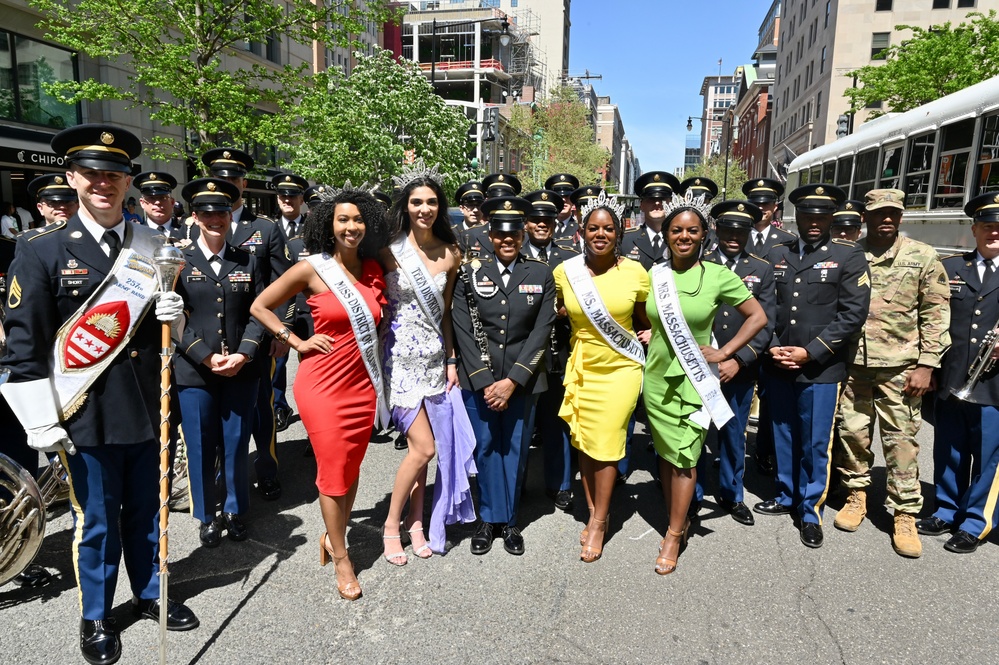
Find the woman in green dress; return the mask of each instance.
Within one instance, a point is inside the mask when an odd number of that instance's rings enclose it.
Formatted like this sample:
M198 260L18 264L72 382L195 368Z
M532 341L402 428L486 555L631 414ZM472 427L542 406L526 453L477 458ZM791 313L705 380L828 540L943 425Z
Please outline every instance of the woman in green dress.
M711 422L720 427L732 414L720 394L716 364L731 357L757 334L767 322L765 312L748 291L739 277L725 266L699 260L707 230L708 208L701 197L684 196L673 198L663 225L669 253L669 261L652 269L653 292L647 300L646 308L651 328L643 391L652 437L659 460L659 475L670 519L666 534L660 542L655 571L662 575L672 573L689 528L688 510L696 486L696 466ZM745 320L735 337L720 349L711 347L711 332L715 313L722 302L735 307Z

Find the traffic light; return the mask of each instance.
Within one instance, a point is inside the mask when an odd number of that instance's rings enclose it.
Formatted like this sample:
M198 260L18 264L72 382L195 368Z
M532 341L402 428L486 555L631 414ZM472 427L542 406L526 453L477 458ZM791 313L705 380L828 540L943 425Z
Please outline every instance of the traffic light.
M495 141L499 131L499 111L498 107L490 107L485 109L483 141Z
M837 119L837 124L836 135L838 139L846 137L849 133L849 128L850 120L849 116L845 114L840 114Z

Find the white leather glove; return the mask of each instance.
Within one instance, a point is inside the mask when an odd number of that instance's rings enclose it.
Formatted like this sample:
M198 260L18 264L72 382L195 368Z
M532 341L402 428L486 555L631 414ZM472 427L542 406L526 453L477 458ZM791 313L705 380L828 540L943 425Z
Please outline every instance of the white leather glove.
M60 423L52 384L46 378L19 383L6 382L0 387L0 391L25 430L28 444L32 449L48 453L64 450L70 455L75 454L76 449L68 434Z
M167 292L158 292L155 313L157 320L164 322L173 323L183 314L184 303L182 297L174 291Z

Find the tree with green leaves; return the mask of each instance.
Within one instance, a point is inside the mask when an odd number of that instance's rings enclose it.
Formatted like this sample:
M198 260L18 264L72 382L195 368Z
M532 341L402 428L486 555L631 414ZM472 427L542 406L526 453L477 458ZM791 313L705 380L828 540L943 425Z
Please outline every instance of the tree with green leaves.
M390 176L398 174L407 160L422 159L429 166L438 165L438 170L446 176L445 188L449 193L474 176L470 169L468 132L470 123L461 108L449 105L437 95L416 63L395 60L389 51L379 50L372 58L357 53L358 62L348 77L336 68L317 74L299 101L284 111L293 121L290 139L282 146L291 156L288 167L313 181L339 185L348 179L355 185L378 182L391 190Z
M43 16L41 24L50 39L88 55L121 64L127 79L127 87L90 79L57 83L47 87L70 102L116 100L147 113L157 125L185 130L183 140L161 135L147 138L146 151L154 157L182 157L222 144L274 145L287 129L286 119L274 113L281 102L300 96L311 61L278 64L263 58L250 64L233 55L279 45L283 39L311 48L315 42L332 46L351 44L351 36L364 32L366 22L383 22L395 15L388 0L367 0L361 4L352 0L288 0L284 2L260 0L28 0Z
M739 187L750 178L738 161L730 156L729 161L726 182L725 154L714 154L703 160L696 166L686 170L684 178L697 177L706 177L718 185L719 193L715 200L719 202L722 200L722 190L726 191L726 199L743 198Z
M850 99L852 111L856 112L878 102L883 102L881 109L872 109L871 118L890 112L903 112L993 77L999 74L999 23L995 9L986 14L975 12L968 13L969 23L963 22L954 28L949 22L926 29L914 26L898 25L895 30L912 30L912 37L882 51L883 64L872 64L846 74L857 78L857 86L846 90L845 95Z
M610 157L609 150L594 143L594 130L589 121L589 112L571 87L563 86L554 89L545 101L533 106L520 105L512 106L510 120L511 131L507 133L507 148L521 153L522 170L517 174L526 191L540 189L547 178L558 173L574 174L582 184L601 182Z

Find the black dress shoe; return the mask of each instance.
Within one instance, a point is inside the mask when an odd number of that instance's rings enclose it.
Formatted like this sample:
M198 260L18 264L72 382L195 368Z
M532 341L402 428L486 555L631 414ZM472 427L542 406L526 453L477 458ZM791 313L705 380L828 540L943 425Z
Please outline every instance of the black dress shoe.
M729 501L719 497L718 503L722 509L729 513L736 522L744 525L751 526L755 524L755 519L749 509L744 502L740 502Z
M263 479L258 481L258 487L264 499L270 501L278 500L282 493L282 489L280 483L275 477L271 479Z
M168 599L167 612L167 631L185 631L197 628L201 624L194 613L184 604ZM159 620L159 599L138 600L133 597L131 610L134 617L141 619Z
M525 550L523 537L517 527L508 526L504 526L502 530L502 534L504 549L509 553L513 555L520 555L524 554Z
M121 655L121 642L113 619L97 620L88 620L82 619L80 629L80 640L81 652L85 660L92 665L109 665L118 661Z
M569 490L564 490L552 491L550 490L546 492L547 496L553 500L556 508L565 511L571 511L573 504L573 493Z
M481 522L471 540L471 553L477 555L483 555L490 551L494 539L493 526L491 523Z
M223 513L222 517L227 533L228 539L239 542L247 540L247 530L245 526L237 515L232 513Z
M959 530L945 543L944 548L951 552L961 554L968 554L974 552L980 544L979 539L964 530Z
M801 541L806 547L813 548L818 548L822 546L823 542L823 535L821 526L814 523L803 523L800 532L800 537Z
M781 504L777 499L771 499L766 501L755 504L753 510L754 512L765 515L784 515L792 513L792 507Z
M285 431L290 426L291 410L283 407L275 407L275 417L276 431L278 432Z
M951 532L954 526L934 516L921 519L916 522L916 528L918 533L923 535L936 536Z
M52 576L47 570L36 564L30 564L27 568L14 578L15 583L24 588L37 588L48 584L51 580Z
M406 435L402 433L399 433L396 438L394 444L394 450L406 450L408 447L408 443Z
M221 542L223 523L217 518L209 523L202 523L200 527L200 540L203 546L207 548L213 548L218 546Z

